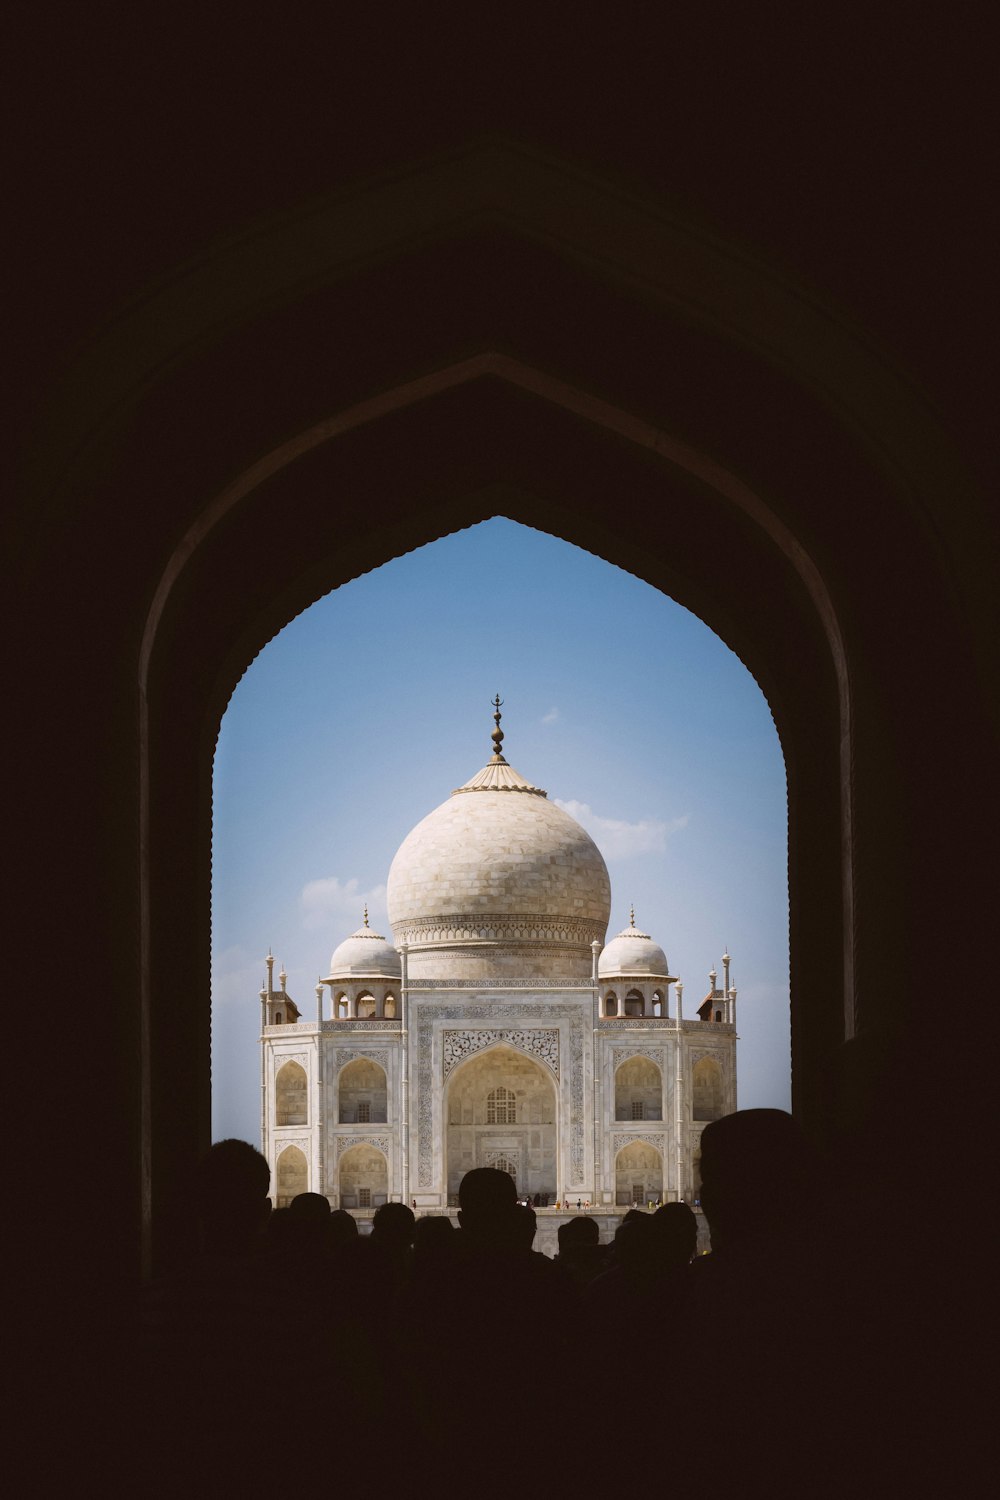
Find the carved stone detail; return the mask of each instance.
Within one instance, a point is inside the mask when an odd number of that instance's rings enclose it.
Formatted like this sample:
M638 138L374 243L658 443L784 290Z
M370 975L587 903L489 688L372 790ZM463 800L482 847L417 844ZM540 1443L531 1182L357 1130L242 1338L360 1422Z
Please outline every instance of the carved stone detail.
M611 1144L612 1158L616 1157L619 1151L630 1144L639 1143L647 1145L658 1151L662 1155L666 1143L665 1134L660 1136L632 1134L619 1135L613 1133Z
M384 1070L388 1070L390 1054L388 1049L373 1048L361 1051L348 1048L340 1048L336 1050L335 1059L338 1071L351 1062L357 1060L370 1060L379 1064Z
M287 1053L274 1051L273 1055L274 1071L276 1076L280 1068L289 1062L294 1062L301 1066L308 1076L309 1070L309 1053Z
M345 1150L357 1145L365 1144L373 1146L380 1150L388 1157L390 1142L389 1136L385 1135L376 1136L372 1135L360 1135L352 1137L339 1136L336 1142L336 1157L338 1161Z
M588 947L595 938L600 941L602 935L599 923L592 919L561 916L549 918L532 915L495 915L483 914L475 926L460 914L452 916L409 920L394 930L397 943L405 941L412 947L421 948L441 943L484 942L499 942L506 948L522 943L534 948L541 944L563 946Z
M299 1137L292 1138L274 1137L272 1141L276 1163L285 1149L291 1146L297 1147L308 1158L310 1141Z
M350 1019L346 1018L326 1020L322 1021L322 1030L346 1032L351 1031L401 1031L401 1018L369 1017Z
M540 1029L518 1030L505 1028L486 1030L444 1031L443 1036L443 1070L445 1078L457 1066L473 1055L494 1045L505 1044L542 1062L555 1076L559 1074L559 1034L557 1030Z
M458 992L470 989L476 990L497 989L525 989L541 991L549 990L587 992L593 993L594 985L589 981L583 981L576 975L565 979L553 978L481 977L467 983L454 979L419 978L407 986L408 993L440 990Z
M676 1030L675 1024L661 1017L601 1017L598 1021L599 1029L604 1030L633 1029L643 1029ZM684 1030L689 1023L684 1022Z
M654 1047L646 1048L638 1046L634 1047L617 1047L612 1049L612 1062L615 1069L624 1061L630 1058L640 1056L648 1058L659 1066L662 1073L664 1064L664 1049L660 1047Z
M518 1148L485 1149L481 1153L482 1158L481 1165L489 1167L495 1166L498 1161L509 1161L515 1168L515 1183L520 1172L520 1160L521 1154Z

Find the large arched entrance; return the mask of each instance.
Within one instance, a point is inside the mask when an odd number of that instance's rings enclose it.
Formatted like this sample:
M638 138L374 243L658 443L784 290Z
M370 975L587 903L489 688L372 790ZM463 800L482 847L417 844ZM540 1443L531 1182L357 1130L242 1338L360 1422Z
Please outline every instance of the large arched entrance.
M246 439L212 428L214 405L203 400L208 355L165 363L157 332L171 322L156 305L152 327L127 330L136 350L149 350L149 372L169 370L164 443L203 412L205 421L186 449L222 486L210 495L196 489L175 535L189 528L158 578L139 656L140 972L148 1208L166 1212L209 1135L209 912L212 743L229 693L254 655L293 615L329 589L452 529L501 513L569 540L650 581L701 616L749 666L773 708L788 766L793 1105L809 1125L823 1112L822 1073L854 1023L853 698L843 634L815 529L826 514L839 516L858 486L854 442L833 401L818 406L812 394L833 376L846 410L856 390L870 391L868 354L845 335L831 358L832 324L778 276L763 277L726 246L715 247L709 294L702 264L685 292L684 230L637 207L632 233L617 240L624 263L578 296L564 257L531 250L531 283L517 275L503 294L520 315L541 299L544 316L520 318L515 355L497 354L493 319L472 335L465 315L422 320L435 346L413 345L409 312L429 293L446 296L448 277L412 278L405 248L384 247L351 325L352 270L366 260L343 221L334 236L338 267L312 300L293 295L266 331L255 324L258 294L240 315L247 327L212 329L211 388L244 391L247 362L282 373L278 391L262 383L241 415ZM525 157L510 174L501 152L454 167L459 188L490 192L493 165L501 198L515 182L512 223L541 204L580 198L579 224L618 222L616 194ZM398 347L381 342L362 382L345 342L349 325L372 355L367 309L375 294ZM266 262L294 288L298 256L317 245L313 219L294 224ZM148 440L115 474L123 505L145 490L153 471ZM927 427L902 389L879 389L917 452ZM180 933L197 977L178 1006L167 979ZM897 504L880 468L868 467L863 506ZM335 301L340 359L331 363L317 305ZM383 217L403 247L408 206L422 203L407 181L404 201ZM645 529L621 528L607 497L625 493ZM864 742L869 761L892 757L880 719ZM866 811L881 825L904 820L882 797ZM580 229L579 264L605 264ZM655 392L635 375L644 360L662 372ZM625 283L652 289L632 308L619 295ZM611 360L628 329L630 374ZM274 569L274 518L282 516L282 568ZM872 974L883 967L885 942L866 949ZM710 310L682 326L675 307L706 307ZM718 556L729 558L724 591L718 587ZM518 198L529 183L539 190L531 206ZM886 882L867 886L876 909ZM865 673L864 654L854 653L851 671ZM798 462L787 467L789 442L798 442ZM801 373L822 349L814 379ZM182 1119L172 1101L191 1101Z
M510 1173L520 1193L554 1198L557 1190L557 1099L554 1078L543 1065L512 1048L497 1045L474 1056L459 1067L450 1080L447 1096L446 1162L448 1201L456 1201L462 1177L474 1167L493 1166Z

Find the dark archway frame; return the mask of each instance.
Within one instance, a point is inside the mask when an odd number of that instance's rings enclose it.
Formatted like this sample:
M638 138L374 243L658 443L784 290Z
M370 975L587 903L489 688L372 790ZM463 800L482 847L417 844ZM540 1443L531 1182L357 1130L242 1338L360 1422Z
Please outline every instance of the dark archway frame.
M877 777L896 747L877 693L889 682L855 602L840 545L847 521L856 529L849 559L882 566L884 534L904 535L915 589L938 568L919 506L920 476L945 472L932 427L895 375L834 316L749 258L573 169L491 144L218 246L117 322L90 357L45 456L65 489L101 479L122 516L141 494L158 556L135 649L139 847L137 977L141 1039L142 1224L164 1259L182 1230L176 1204L209 1131L209 1034L211 770L217 727L232 689L255 654L291 617L335 586L443 534L499 513L564 538L636 574L695 611L739 654L769 698L788 772L793 1106L808 1125L822 1107L821 1074L858 1017L857 824L852 793L856 756L866 756L867 826L893 830L906 815L907 788ZM906 890L887 905L878 862L891 842L880 833L865 888L898 927ZM881 958L871 941L864 950L872 1002ZM179 947L190 979L180 992L173 976Z
M585 546L696 608L736 649L766 687L785 750L789 781L792 973L805 944L818 959L823 982L813 987L809 1002L827 1020L824 1053L851 1032L851 993L843 981L851 912L837 905L848 798L841 749L847 742L846 685L790 538L782 549L747 489L640 423L630 432L626 413L601 410L560 384L553 400L543 375L501 357L484 356L432 383L382 394L376 419L320 425L285 447L282 466L269 459L227 492L183 546L184 561L171 586L160 590L144 644L140 743L149 748L141 764L143 800L143 1003L150 1153L182 1149L176 1117L169 1120L170 1141L154 1144L157 1094L198 1098L201 1128L186 1149L203 1147L209 1103L208 1036L210 789L214 740L225 701L257 650L288 619L336 584L463 523L471 524L498 512ZM773 578L772 598L793 596L783 627L800 642L811 611L811 659L783 673L725 611L722 616L673 569L651 569L591 514L572 509L584 453L592 487L626 486L644 514L666 505L693 524L693 511L722 546L741 550L740 529L762 531ZM188 1042L180 1051L156 1037L158 959L183 920L195 916L205 991L188 1010ZM380 493L397 496L395 523L372 529L362 556L341 545L336 575L324 550L324 510L314 498L338 490L358 505L363 473L363 510L374 512ZM177 805L173 802L169 829L155 824L164 799L154 783L166 768L198 790L187 858L172 866L174 876L196 869L196 885L185 877L185 902L199 888L201 915L181 911L165 865L153 852L178 843ZM455 452L459 431L474 475L443 513L406 492L407 474L428 481L437 451ZM296 549L282 548L289 574L261 611L257 582L234 566L234 554L267 557L278 514L282 532L295 531ZM498 444L561 478L541 488L528 471L499 486L469 448L491 453ZM176 729L190 724L191 662L199 652L220 664L204 700L201 741L178 743ZM793 1084L809 1068L810 1038L798 1022L793 998ZM216 628L226 592L238 630ZM347 473L338 460L350 442ZM805 568L825 606L821 583ZM155 1205L155 1182L149 1181L148 1202Z

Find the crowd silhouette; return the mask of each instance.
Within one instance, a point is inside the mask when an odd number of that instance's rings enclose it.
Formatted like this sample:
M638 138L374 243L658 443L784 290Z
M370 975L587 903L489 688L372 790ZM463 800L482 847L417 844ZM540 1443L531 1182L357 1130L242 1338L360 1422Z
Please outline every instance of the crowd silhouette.
M363 1236L354 1217L310 1192L271 1212L267 1161L244 1141L219 1141L202 1160L193 1189L191 1249L181 1266L145 1289L137 1430L145 1461L193 1493L243 1483L251 1491L328 1482L367 1493L457 1485L492 1495L535 1474L539 1494L619 1487L638 1461L675 1490L741 1488L773 1494L836 1494L865 1477L862 1493L898 1486L922 1443L894 1442L913 1383L901 1386L885 1347L916 1317L908 1287L894 1299L871 1267L867 1237L842 1198L835 1162L819 1158L787 1113L758 1109L738 1112L705 1126L701 1143L701 1203L711 1231L712 1253L695 1256L696 1215L684 1202L626 1214L606 1246L593 1216L575 1215L560 1225L554 1259L535 1251L536 1212L518 1200L511 1176L491 1168L474 1169L461 1180L457 1229L444 1214L419 1217L403 1202L382 1205Z

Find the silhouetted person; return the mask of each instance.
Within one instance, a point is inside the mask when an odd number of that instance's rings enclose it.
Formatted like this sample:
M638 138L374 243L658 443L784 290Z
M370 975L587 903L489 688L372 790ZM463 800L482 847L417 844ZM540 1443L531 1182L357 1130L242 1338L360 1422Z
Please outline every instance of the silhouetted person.
M416 1286L408 1306L409 1355L416 1420L414 1438L423 1463L447 1463L475 1478L477 1490L487 1484L498 1490L510 1479L484 1458L484 1437L493 1411L508 1410L515 1392L519 1409L538 1412L542 1420L519 1428L519 1452L527 1463L542 1466L551 1455L551 1435L570 1420L579 1421L587 1389L580 1311L575 1294L547 1257L531 1251L532 1211L518 1204L516 1188L509 1174L488 1167L467 1172L459 1187L459 1228L453 1263L445 1280ZM525 1328L537 1333L537 1343L524 1337Z
M600 1233L598 1224L592 1217L585 1215L567 1221L558 1227L557 1234L559 1248L555 1263L560 1270L566 1274L577 1288L581 1289L607 1268L608 1255L606 1247L600 1245Z
M328 1226L328 1233L331 1244L335 1247L352 1243L358 1239L359 1233L356 1219L345 1209L331 1210Z
M324 1224L328 1221L331 1213L329 1201L324 1195L312 1192L303 1192L294 1197L288 1207L289 1213L293 1219Z
M400 1202L390 1202L380 1206L374 1213L372 1225L372 1237L384 1243L405 1247L412 1245L415 1222L415 1216L411 1208Z
M380 1206L374 1214L370 1239L370 1249L374 1265L374 1273L380 1282L384 1311L389 1312L388 1303L393 1295L397 1295L409 1280L412 1244L415 1224L415 1217L411 1209L403 1202L390 1202Z
M321 1251L329 1216L311 1194L304 1205L280 1213L276 1235L263 1234L270 1216L268 1163L247 1143L228 1139L213 1146L198 1165L193 1184L193 1208L198 1230L189 1260L152 1289L145 1306L145 1343L136 1434L147 1452L144 1461L159 1487L202 1494L216 1488L253 1492L278 1483L283 1469L275 1447L262 1440L262 1392L292 1354L296 1379L307 1389L322 1389L332 1404L346 1403L359 1380L378 1406L383 1391L366 1332L345 1299L342 1317L334 1317L327 1258ZM361 1445L375 1441L367 1406L353 1415ZM312 1457L307 1453L298 1455L305 1475ZM303 1234L316 1255L303 1253Z
M666 1269L688 1266L693 1258L697 1242L697 1219L692 1209L684 1202L675 1202L661 1205L652 1216L653 1231L658 1248L657 1257L661 1265Z
M712 1253L693 1262L689 1274L691 1293L683 1336L690 1355L688 1372L693 1392L703 1391L706 1402L692 1416L697 1440L707 1445L720 1430L727 1430L730 1444L719 1459L731 1482L768 1485L780 1493L795 1489L818 1459L832 1478L835 1470L829 1426L838 1395L834 1368L839 1335L836 1287L814 1229L821 1182L821 1163L790 1115L774 1109L739 1111L705 1126L701 1139L701 1202L711 1230ZM724 1370L726 1400L715 1385Z

